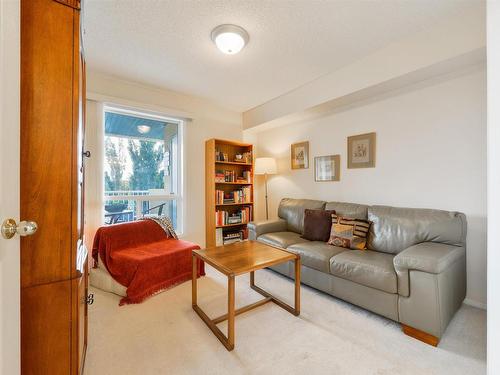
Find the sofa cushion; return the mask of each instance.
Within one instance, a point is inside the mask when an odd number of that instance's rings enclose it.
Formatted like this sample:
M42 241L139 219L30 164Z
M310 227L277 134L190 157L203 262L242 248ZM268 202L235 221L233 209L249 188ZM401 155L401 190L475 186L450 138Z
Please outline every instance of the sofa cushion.
M368 206L360 204L353 203L339 202L327 202L325 206L325 210L335 210L337 215L347 217L358 219L362 219L366 220L368 215Z
M304 239L300 237L300 234L294 232L288 231L283 232L277 232L267 233L262 235L257 238L257 240L272 246L280 247L285 249L289 246L296 243L304 242Z
M343 248L329 245L324 242L318 241L310 241L308 242L303 242L291 245L286 249L300 255L302 264L308 267L327 273L329 273L330 267L330 261L331 257L347 250Z
M332 221L332 214L335 214L335 211L331 210L317 210L305 209L304 214L304 229L302 237L310 241L318 241L327 242L330 236L331 227Z
M385 206L371 206L368 210L368 218L372 223L368 240L368 248L373 250L396 254L413 245L423 242L435 242L458 246L465 246L466 228L466 222L465 215L461 213L431 209L426 209L404 208Z
M330 273L334 275L357 283L363 285L377 289L390 293L397 293L397 278L393 263L394 255L368 250L349 250L340 253L332 257L330 261Z
M304 199L297 199L285 198L281 200L278 210L278 217L287 221L287 230L302 234L303 230L304 210L307 209L324 209L325 203L327 203L323 201Z

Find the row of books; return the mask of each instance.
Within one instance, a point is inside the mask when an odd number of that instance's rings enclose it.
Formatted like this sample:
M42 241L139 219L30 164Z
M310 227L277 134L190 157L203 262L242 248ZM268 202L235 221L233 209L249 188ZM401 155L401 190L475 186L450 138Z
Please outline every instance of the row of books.
M221 210L217 210L215 214L215 218L216 226L220 226L236 224L242 224L247 223L251 221L252 215L252 207L250 206L248 207L242 207L239 211L231 213L227 211Z
M217 170L215 174L215 182L230 182L247 183L251 183L251 172L249 171L243 171L241 176L237 175L236 171L228 170Z
M243 223L247 223L251 221L252 219L252 215L253 207L251 206L247 206L249 207L244 207L240 210L241 218L242 216L242 221Z
M238 242L243 240L243 233L242 231L239 231L235 232L228 232L223 234L223 245L227 245L231 243Z
M251 203L251 191L250 187L243 187L243 188L229 192L226 192L222 190L216 190L216 204L242 203Z
M216 231L216 246L220 246L242 241L248 239L248 230L246 229L237 230L225 231L221 228L217 228Z

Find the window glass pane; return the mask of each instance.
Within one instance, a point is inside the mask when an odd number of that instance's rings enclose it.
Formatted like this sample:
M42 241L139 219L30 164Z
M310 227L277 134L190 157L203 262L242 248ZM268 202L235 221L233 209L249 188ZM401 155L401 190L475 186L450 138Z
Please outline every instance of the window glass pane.
M142 213L143 211L144 216L153 215L161 215L169 217L174 225L174 229L177 229L177 201L173 200L165 201L151 200L143 202Z
M177 228L177 201L169 199L162 200L161 197L178 194L179 177L178 142L178 124L173 122L157 120L145 116L125 114L118 111L108 110L105 114L104 167L105 201L105 223L110 224L135 220L144 215L152 214L169 216ZM148 199L155 195L158 199Z
M113 200L109 199L105 201L105 216L104 220L105 224L114 224L124 222L134 221L136 218L136 201L130 200Z

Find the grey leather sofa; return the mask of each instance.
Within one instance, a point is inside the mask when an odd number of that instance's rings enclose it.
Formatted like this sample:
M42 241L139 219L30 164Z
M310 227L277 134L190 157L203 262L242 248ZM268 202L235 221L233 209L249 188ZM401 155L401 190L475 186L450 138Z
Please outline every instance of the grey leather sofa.
M301 275L302 283L401 323L405 333L436 346L453 316L465 298L466 290L466 219L463 213L428 209L403 208L384 206L372 206L350 203L285 198L279 203L278 219L261 222L251 222L248 226L250 239L255 240L299 254L302 262ZM371 220L372 224L367 244L368 250L352 250L333 246L323 242L304 240L302 236L304 209L323 209L334 210L341 216ZM270 268L290 278L294 277L293 265L287 263Z

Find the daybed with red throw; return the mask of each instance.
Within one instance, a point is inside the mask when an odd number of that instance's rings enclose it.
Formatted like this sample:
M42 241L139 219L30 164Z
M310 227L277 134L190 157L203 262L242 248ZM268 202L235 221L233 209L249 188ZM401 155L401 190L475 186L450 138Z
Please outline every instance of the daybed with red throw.
M193 243L177 239L167 234L168 230L162 228L161 223L146 219L128 223L111 225L99 228L94 238L92 253L95 268L101 261L111 276L122 285L126 287L126 296L120 301L120 305L138 303L162 290L191 279L192 275L192 250L201 248ZM203 262L198 262L198 277L205 275Z

